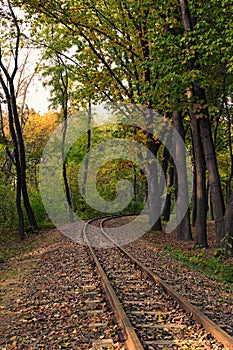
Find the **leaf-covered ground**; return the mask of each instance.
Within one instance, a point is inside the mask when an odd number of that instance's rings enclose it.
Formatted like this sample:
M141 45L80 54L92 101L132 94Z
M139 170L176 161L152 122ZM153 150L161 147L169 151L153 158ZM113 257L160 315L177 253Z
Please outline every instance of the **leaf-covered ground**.
M0 325L0 349L26 349L30 350L35 349L100 349L104 346L110 349L125 349L120 342L118 326L113 321L112 313L104 296L94 268L84 247L65 238L58 231L54 230L44 235L43 243L29 253L14 258L3 264L1 274L0 315L1 320Z
M226 261L222 261L215 257L215 237L213 224L209 224L208 228L209 232L209 244L210 246L208 250L196 249L194 242L177 242L175 233L164 235L153 233L148 233L141 239L129 245L127 249L132 250L132 254L136 256L182 295L202 311L228 333L233 337L233 259L230 258ZM231 281L227 284L224 280Z

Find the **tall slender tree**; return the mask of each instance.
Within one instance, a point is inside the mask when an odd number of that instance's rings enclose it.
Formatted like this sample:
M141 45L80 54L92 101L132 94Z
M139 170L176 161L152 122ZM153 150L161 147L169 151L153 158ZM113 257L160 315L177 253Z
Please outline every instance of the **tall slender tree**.
M26 178L26 160L24 142L20 120L17 105L15 86L15 81L18 70L19 53L22 35L20 27L20 22L14 12L11 1L3 2L2 3L4 7L1 14L3 16L9 20L11 24L11 30L13 30L14 47L12 41L9 47L9 51L13 58L13 68L5 60L3 49L4 45L3 40L1 40L0 47L0 83L4 92L7 103L9 127L14 147L15 165L16 166L17 180L16 201L19 220L19 230L21 239L23 238L24 232L24 221L21 203L21 194L23 199L25 209L30 223L33 229L37 230L38 228L37 224L29 199ZM13 35L10 32L10 37ZM12 71L10 73L11 67Z

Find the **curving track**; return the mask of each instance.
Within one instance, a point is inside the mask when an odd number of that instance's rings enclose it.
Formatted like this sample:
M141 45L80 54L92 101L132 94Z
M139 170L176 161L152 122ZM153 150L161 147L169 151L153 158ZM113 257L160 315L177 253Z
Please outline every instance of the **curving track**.
M154 349L226 349L233 350L233 338L231 337L196 308L189 303L150 270L137 260L122 247L104 248L109 239L104 229L104 224L109 218L102 219L90 220L84 228L83 233L89 248L108 298L113 308L119 324L123 330L125 343L129 350ZM92 248L93 243L98 241L103 248Z

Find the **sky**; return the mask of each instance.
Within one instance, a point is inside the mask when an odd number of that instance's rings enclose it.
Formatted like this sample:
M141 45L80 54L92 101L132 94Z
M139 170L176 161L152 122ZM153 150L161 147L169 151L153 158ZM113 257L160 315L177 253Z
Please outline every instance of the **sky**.
M41 61L42 52L34 47L29 48L27 44L20 48L18 55L18 69L17 74L14 81L15 86L15 90L18 90L19 85L21 87L19 91L18 98L18 103L20 103L24 92L24 88L30 80L33 75L34 76L29 86L27 92L26 98L26 102L29 108L33 108L37 112L43 114L47 112L50 104L48 100L50 96L48 87L44 87L41 78L40 74L34 75L34 71L37 65L37 63ZM7 33L0 33L1 40L5 40L5 35L11 34L9 42L6 46L1 47L1 59L9 74L11 75L15 67L15 57L16 37L11 35L12 30L13 26L8 25L8 27L5 26L4 29ZM25 20L25 15L23 11L19 10L18 8L14 8L14 11L19 20ZM26 27L21 28L22 32L30 37L30 33L29 29L26 24ZM9 46L12 48L12 53L8 50ZM5 83L7 79L3 76ZM0 91L2 91L1 86Z
M27 103L29 107L29 108L33 108L35 111L41 113L39 114L43 114L47 112L49 108L49 104L50 104L48 100L50 96L48 88L44 87L42 84L42 82L37 80L35 83L30 86L29 91L27 95Z

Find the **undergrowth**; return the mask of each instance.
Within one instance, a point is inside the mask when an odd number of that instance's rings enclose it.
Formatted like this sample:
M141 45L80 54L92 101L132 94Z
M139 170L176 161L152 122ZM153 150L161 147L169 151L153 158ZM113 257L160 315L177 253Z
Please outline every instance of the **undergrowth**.
M9 230L5 229L1 229L0 232L0 262L4 262L11 258L12 258L16 256L20 256L31 251L36 247L39 246L43 239L43 235L37 234L36 235L31 233L26 234L26 238L22 241L20 241L19 235L17 231Z
M200 251L190 252L184 252L179 249L174 249L172 246L166 245L163 247L165 251L169 252L169 255L175 259L182 262L187 266L198 270L203 272L209 276L215 278L216 280L230 284L233 290L233 266L225 266L224 262L220 256L216 256L208 257L205 249L201 249Z

